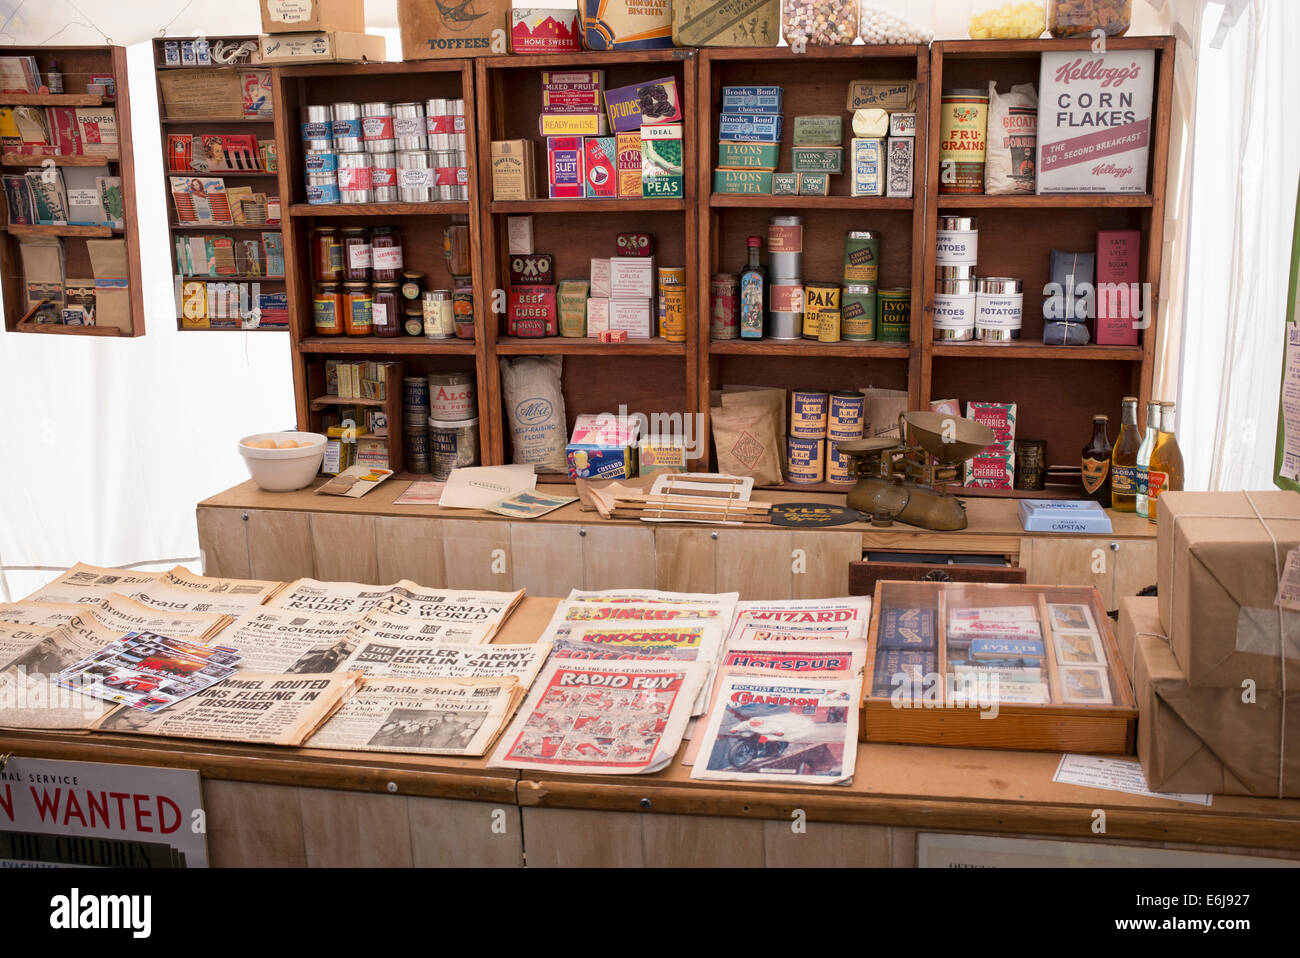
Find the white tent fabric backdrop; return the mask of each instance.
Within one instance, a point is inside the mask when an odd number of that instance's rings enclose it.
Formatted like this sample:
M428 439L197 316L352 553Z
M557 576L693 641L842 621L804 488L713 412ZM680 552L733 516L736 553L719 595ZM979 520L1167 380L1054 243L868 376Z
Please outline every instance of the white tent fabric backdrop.
M107 41L128 46L148 336L130 341L0 334L0 408L6 409L8 467L0 475L0 594L24 595L77 560L106 565L165 565L178 560L199 569L194 509L196 501L247 478L235 442L250 432L292 427L294 418L287 334L275 332L178 333L175 324L156 104L148 40L164 29L172 35L256 33L260 25L255 1L219 5L211 0L128 0L107 6L56 0L0 0L0 43L100 44ZM1297 27L1297 4L1275 0L1232 0L1244 10L1221 55L1210 57L1197 82L1198 128L1213 131L1196 144L1195 221L1188 244L1198 268L1189 268L1180 429L1192 488L1222 482L1266 485L1265 455L1242 456L1240 479L1208 471L1221 448L1214 436L1232 437L1232 423L1248 421L1259 450L1271 445L1278 377L1276 345L1287 276L1284 256L1296 179L1294 130L1284 121L1283 98L1297 83L1284 46ZM1135 32L1164 32L1170 23L1195 31L1202 0L1135 2ZM959 36L969 5L963 0L917 0L943 36ZM369 30L387 35L389 58L398 59L395 0L366 0ZM1255 100L1247 102L1239 79L1250 65ZM1241 256L1225 259L1229 239L1242 243ZM1223 323L1232 278L1232 324ZM1208 33L1218 24L1217 14L1206 13ZM1181 261L1166 276L1182 281ZM1178 382L1177 368L1158 382Z

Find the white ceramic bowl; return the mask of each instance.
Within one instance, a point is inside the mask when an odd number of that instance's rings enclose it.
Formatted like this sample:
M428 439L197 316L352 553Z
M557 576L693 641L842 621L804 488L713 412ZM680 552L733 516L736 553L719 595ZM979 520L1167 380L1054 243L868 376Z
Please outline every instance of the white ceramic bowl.
M254 434L242 438L239 443L239 452L243 457L253 480L262 490L274 492L298 490L308 486L319 472L324 454L327 436L308 432L285 431ZM306 444L296 448L278 449L249 447L246 443L268 439L278 443L291 440Z

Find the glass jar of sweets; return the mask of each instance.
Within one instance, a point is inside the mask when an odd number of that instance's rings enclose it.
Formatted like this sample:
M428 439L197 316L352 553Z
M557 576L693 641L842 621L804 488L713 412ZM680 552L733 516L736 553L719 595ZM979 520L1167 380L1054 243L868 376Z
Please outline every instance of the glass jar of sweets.
M344 333L349 336L368 336L372 334L372 313L373 299L369 284L363 283L345 283L343 318Z

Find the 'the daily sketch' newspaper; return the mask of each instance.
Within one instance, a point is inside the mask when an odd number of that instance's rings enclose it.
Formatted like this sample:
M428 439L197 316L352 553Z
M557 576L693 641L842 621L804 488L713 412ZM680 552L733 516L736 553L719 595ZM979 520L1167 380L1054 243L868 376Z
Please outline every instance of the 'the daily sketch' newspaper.
M595 663L552 658L488 763L489 767L555 771L582 774L651 773L667 765L678 748L694 702L707 672L707 665L699 662L635 662Z
M360 688L307 743L308 747L446 755L482 756L497 738L524 693L512 678L478 679L406 679L376 678L364 680Z

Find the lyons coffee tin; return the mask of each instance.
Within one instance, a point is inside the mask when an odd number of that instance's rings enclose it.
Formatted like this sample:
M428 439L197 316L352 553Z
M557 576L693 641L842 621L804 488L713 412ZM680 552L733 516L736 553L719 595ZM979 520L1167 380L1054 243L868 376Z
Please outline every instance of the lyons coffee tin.
M947 216L941 215L938 219L936 239L936 263L940 265L976 265L978 257L978 232L976 218L966 216Z
M824 478L824 452L826 444L825 439L808 439L792 436L787 439L787 475L789 482L800 484L814 484L822 482Z
M859 392L842 391L829 394L827 428L826 437L833 442L854 440L863 438L865 407L865 396Z
M802 330L802 338L816 340L820 338L820 331L823 318L835 327L835 339L829 341L838 341L838 330L840 319L840 286L836 283L807 282L804 286L804 314Z
M430 415L428 422L431 467L434 480L446 480L454 468L479 465L478 418L452 422L442 421Z
M975 339L987 342L1009 342L1020 338L1023 319L1023 287L1021 279L1007 277L988 277L977 280L975 308Z
M767 238L768 260L767 270L770 276L784 278L800 277L802 273L803 229L801 216L783 215L770 217Z
M791 390L791 398L789 431L791 436L808 439L822 439L826 437L828 425L828 394L823 392Z
M941 100L939 158L939 194L982 194L984 190L984 178L989 95L987 90L971 89L954 89L943 92Z
M466 372L452 372L448 373L432 373L427 375L430 415L433 419L446 422L457 422L467 420L477 416L477 404L474 374Z
M878 311L876 328L878 341L884 343L909 343L910 339L911 288L882 288L877 293Z
M710 290L710 335L712 340L730 340L739 338L738 305L738 291L739 279L737 274L716 274L711 277Z
M846 237L842 280L844 285L877 285L879 276L880 236L878 232L869 230L849 231Z
M877 290L875 285L846 285L841 292L841 336L844 341L871 341L876 338Z

